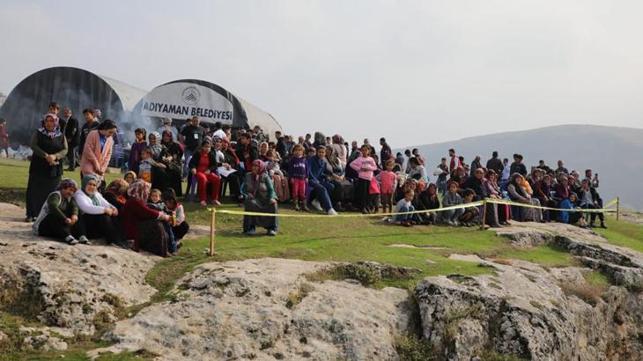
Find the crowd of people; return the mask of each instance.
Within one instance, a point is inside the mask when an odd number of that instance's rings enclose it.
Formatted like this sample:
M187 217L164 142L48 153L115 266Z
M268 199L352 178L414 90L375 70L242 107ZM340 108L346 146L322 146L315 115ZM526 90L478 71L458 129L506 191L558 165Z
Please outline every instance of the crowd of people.
M468 164L452 148L436 167L430 167L417 149L394 153L384 137L379 140L379 154L367 138L360 146L355 140L350 145L339 135L328 137L319 132L295 138L277 131L272 138L258 127L251 129L236 129L224 124L201 124L198 117L189 118L179 129L167 118L157 130L138 128L125 165L128 170L122 178L107 184L104 177L111 158L118 124L110 119L100 120L100 113L90 107L82 112L86 123L81 126L67 107L59 119L59 104L51 103L39 129L34 132L31 142L32 154L27 191L26 212L36 234L60 239L70 243L89 243L92 238L105 238L108 242L136 250L143 249L165 256L176 252L189 228L180 199L195 200L202 205L219 206L226 196L250 212L277 214L280 204L290 203L295 211L322 212L332 216L339 212L354 211L370 214L382 213L389 222L409 226L421 224L437 224L470 226L484 222L493 227L503 227L509 220L545 222L555 221L594 228L597 217L605 228L603 213L579 212L573 209L602 209L598 176L588 168L582 178L576 171L568 171L560 160L554 170L541 161L528 171L521 154L514 154L511 163L494 152L485 165L479 155ZM258 227L264 227L268 235L275 236L278 230L278 217L246 215L243 220L243 233L253 235ZM63 161L68 161L67 171L74 171L78 163L82 181L80 187L71 179L63 178ZM513 205L488 202L483 207L475 202L483 199L512 200ZM519 207L515 203L561 209L556 211L532 207Z

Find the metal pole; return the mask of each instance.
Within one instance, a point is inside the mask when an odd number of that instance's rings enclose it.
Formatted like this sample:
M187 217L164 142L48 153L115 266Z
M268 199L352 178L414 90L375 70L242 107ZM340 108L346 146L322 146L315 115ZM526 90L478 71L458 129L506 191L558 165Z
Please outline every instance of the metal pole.
M487 200L486 197L483 201L482 208L483 206L482 214L482 218L480 228L482 230L486 229L485 228L486 221L487 205Z
M620 197L617 197L616 200L616 220L619 221L620 215Z
M209 256L214 256L215 254L215 234L216 230L215 226L216 222L216 209L212 208L211 216L210 233L209 252Z

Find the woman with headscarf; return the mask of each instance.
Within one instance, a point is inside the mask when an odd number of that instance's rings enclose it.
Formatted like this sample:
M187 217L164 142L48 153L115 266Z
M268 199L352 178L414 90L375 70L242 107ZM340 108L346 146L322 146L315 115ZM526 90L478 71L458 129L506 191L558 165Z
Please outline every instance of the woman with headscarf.
M63 241L71 245L75 245L79 242L71 233L78 234L78 230L79 210L73 197L77 187L75 181L68 179L63 179L55 192L50 193L42 207L38 216L32 227L34 234L39 236L50 237ZM83 241L88 240L84 237Z
M240 187L242 179L242 172L240 172L240 161L230 143L228 139L222 139L221 144L221 151L223 155L223 162L219 165L228 171L235 170L231 173L228 173L224 176L223 174L219 174L223 180L225 180L229 186L230 198L235 202L241 203L243 200L240 193Z
M39 214L42 206L50 193L54 191L60 182L63 172L63 167L62 160L66 155L68 150L66 140L60 128L58 118L54 113L47 113L44 117L42 123L43 126L34 133L31 139L31 146L33 153L29 168L29 176L26 195L26 213L27 221L34 221Z
M245 198L244 207L245 205L245 211L277 214L277 196L275 192L272 180L266 171L265 163L260 160L255 160L252 164L251 172L247 173L245 181L240 189ZM277 217L269 216L244 216L243 223L243 230L246 235L254 235L256 232L256 226L267 228L267 234L271 236L275 236L278 228L278 222Z
M520 173L514 173L511 177L511 179L507 189L510 199L515 202L533 205L540 206L538 199L532 197L523 184L527 182ZM516 220L523 221L533 221L540 222L542 219L542 213L540 209L527 207L512 206L512 214Z
M174 141L172 131L166 130L162 132L161 145L161 150L158 157L155 160L165 165L165 168L154 169L152 170L159 173L158 177L152 177L153 182L152 187L164 191L168 188L172 188L177 196L182 196L181 182L182 176L182 165L181 160L183 156L183 151L180 145Z
M95 130L90 131L86 138L80 162L81 174L83 176L91 174L97 175L99 182L98 186L101 186L101 182L108 167L111 158L114 141L113 137L117 130L115 122L109 119L105 119Z
M96 174L88 174L82 177L81 188L74 193L74 199L80 211L80 232L83 236L78 239L82 242L89 242L85 239L104 238L109 243L113 243L123 247L122 239L118 222L118 210L103 197L98 191L100 179Z
M104 198L120 212L127 200L126 193L129 185L130 184L123 179L117 179L110 182L103 194Z
M170 217L161 211L155 210L147 206L147 202L151 188L151 184L142 180L138 180L129 185L127 192L128 198L122 210L122 222L126 240L133 240L133 249L136 251L143 250L154 253L163 257L167 257L169 248L169 237L160 221L169 221Z

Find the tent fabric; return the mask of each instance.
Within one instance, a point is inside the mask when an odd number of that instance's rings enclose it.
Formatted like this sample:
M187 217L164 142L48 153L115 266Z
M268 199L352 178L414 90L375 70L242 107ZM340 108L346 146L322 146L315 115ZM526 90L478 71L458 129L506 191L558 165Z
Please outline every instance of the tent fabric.
M72 67L51 67L34 73L25 78L13 89L0 109L0 117L5 118L11 135L12 143L27 144L34 130L39 127L43 114L47 112L48 104L53 101L57 102L61 107L69 107L77 119L82 123L82 110L86 108L97 108L101 110L103 119L110 118L118 121L126 119L133 105L144 95L145 91L128 85L124 83L100 76L86 70Z
M265 133L273 135L275 131L283 129L273 116L254 105L241 98L236 96L221 86L207 81L196 79L180 79L163 84L151 90L134 108L132 116L141 118L154 117L167 117L182 121L196 114L203 123L213 123L219 121L224 124L230 124L236 128L250 128L259 125ZM214 116L220 112L231 111L231 120L227 116L221 117ZM212 92L215 94L201 94L206 91ZM169 110L165 105L171 106Z

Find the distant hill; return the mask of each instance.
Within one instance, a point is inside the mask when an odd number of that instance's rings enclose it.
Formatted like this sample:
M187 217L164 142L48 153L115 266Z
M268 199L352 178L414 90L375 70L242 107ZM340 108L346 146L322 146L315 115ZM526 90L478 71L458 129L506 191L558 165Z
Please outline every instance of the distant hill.
M418 148L423 156L427 157L430 174L439 162L440 158L446 156L449 148L455 148L458 155L464 155L466 163L470 163L476 155L480 155L484 166L491 155L492 151L497 150L502 158L511 158L513 153L521 153L525 157L524 162L529 169L541 159L545 160L547 165L555 168L557 160L561 159L570 171L574 169L582 174L587 167L598 173L601 181L599 190L603 199L607 201L617 196L621 196L621 205L643 211L643 129L618 127L583 125L562 125L522 131L500 133L466 138L448 142L409 147Z

